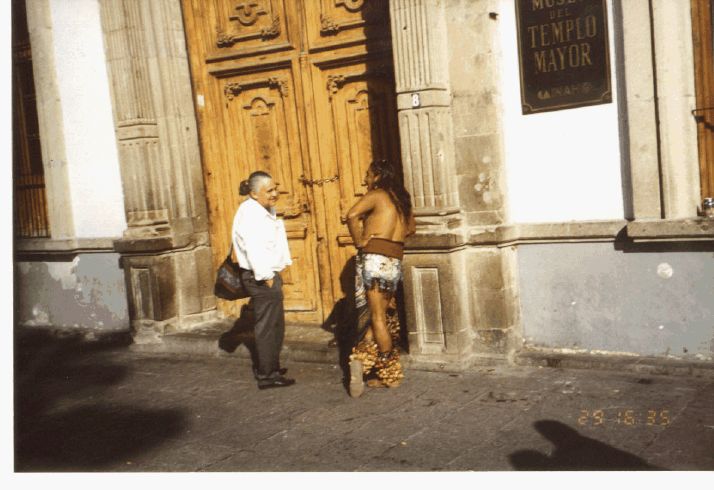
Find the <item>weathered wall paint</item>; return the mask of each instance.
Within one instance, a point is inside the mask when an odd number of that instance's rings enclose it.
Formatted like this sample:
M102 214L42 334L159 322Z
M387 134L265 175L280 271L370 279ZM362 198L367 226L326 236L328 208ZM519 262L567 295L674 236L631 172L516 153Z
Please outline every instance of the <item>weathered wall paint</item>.
M560 244L522 245L518 247L521 316L524 336L527 345L556 348L595 350L710 360L714 357L714 263L711 252L628 252L616 250L612 243L588 243L584 244Z
M16 323L27 326L46 326L104 331L129 330L129 320L123 271L118 268L119 255L112 253L79 254L70 262L17 262L15 271Z
M619 125L618 121L617 78L613 34L615 30L612 20L612 1L607 2L609 21L611 81L613 96L613 103L530 115L521 115L521 104L515 8L513 0L500 0L498 21L502 50L503 131L509 217L512 222L550 222L580 220L621 219L624 215L622 188Z

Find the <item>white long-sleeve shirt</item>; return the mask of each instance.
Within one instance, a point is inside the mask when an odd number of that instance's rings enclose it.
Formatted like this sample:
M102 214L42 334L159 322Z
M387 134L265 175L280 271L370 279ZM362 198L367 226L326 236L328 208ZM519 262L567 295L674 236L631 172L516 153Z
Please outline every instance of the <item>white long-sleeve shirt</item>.
M274 277L275 272L279 272L292 263L283 219L277 219L274 208L269 211L252 198L248 198L238 208L233 221L232 233L233 247L236 252L236 257L241 268L252 270L256 280L268 280Z

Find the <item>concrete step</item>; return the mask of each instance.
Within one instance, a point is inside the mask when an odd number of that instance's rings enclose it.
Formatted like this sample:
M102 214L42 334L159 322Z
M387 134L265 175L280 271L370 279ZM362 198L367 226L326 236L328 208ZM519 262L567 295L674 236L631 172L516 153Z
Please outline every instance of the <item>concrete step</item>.
M251 360L251 354L245 343L252 341L252 333L247 331L232 335L225 335L233 329L236 320L229 318L222 320L209 322L194 328L189 332L180 332L164 335L160 343L133 344L129 347L134 351L159 354L176 354L194 356L235 357L246 360ZM287 325L285 339L281 355L281 362L286 364L291 361L300 362L312 362L336 365L340 364L340 352L338 347L331 342L334 338L333 334L315 326ZM490 355L473 355L466 357L444 355L436 359L432 356L420 356L402 352L401 361L405 368L428 371L449 372L459 373L475 367L496 366L506 363L506 356Z
M250 343L252 339L252 333L246 332L230 335L229 332L233 326L233 320L227 319L208 323L195 328L188 332L180 332L163 335L161 343L132 344L131 349L138 352L227 357L251 358L250 351L246 346L246 342ZM328 345L333 338L332 334L318 327L310 326L288 325L286 329L285 341L281 354L281 359L284 363L289 361L331 363L336 365L339 361L339 352L337 347Z

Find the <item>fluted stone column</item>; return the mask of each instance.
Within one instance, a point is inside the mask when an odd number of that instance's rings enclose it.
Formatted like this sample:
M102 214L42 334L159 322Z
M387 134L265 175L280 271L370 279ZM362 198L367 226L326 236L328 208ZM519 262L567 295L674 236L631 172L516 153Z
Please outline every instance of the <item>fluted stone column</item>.
M440 216L457 212L459 203L456 185L451 107L451 95L449 89L448 60L445 18L442 3L435 0L395 0L390 2L390 9L402 159L407 190L411 193L416 213L421 216Z
M192 95L180 3L173 0L101 0L101 11L122 177L127 225L123 238L115 242L115 249L122 254L122 265L125 271L131 316L137 343L159 341L162 335L175 331L187 330L216 316L215 299L212 293L212 262L208 238L207 213Z
M401 148L405 184L412 197L418 228L417 235L408 240L405 261L405 291L410 357L417 362L456 365L468 363L472 351L473 339L467 281L465 275L464 255L458 252L464 241L459 228L461 221L456 175L446 22L443 2L436 0L391 0L390 11Z

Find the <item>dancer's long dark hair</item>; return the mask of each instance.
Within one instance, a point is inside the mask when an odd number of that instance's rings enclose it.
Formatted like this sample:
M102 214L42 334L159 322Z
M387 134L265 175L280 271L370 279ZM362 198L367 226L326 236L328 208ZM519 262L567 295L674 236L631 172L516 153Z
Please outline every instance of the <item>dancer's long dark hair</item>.
M412 206L410 194L405 188L401 177L392 164L390 164L387 160L374 160L370 165L372 172L378 179L375 184L375 187L386 191L402 216L407 220L412 213Z

